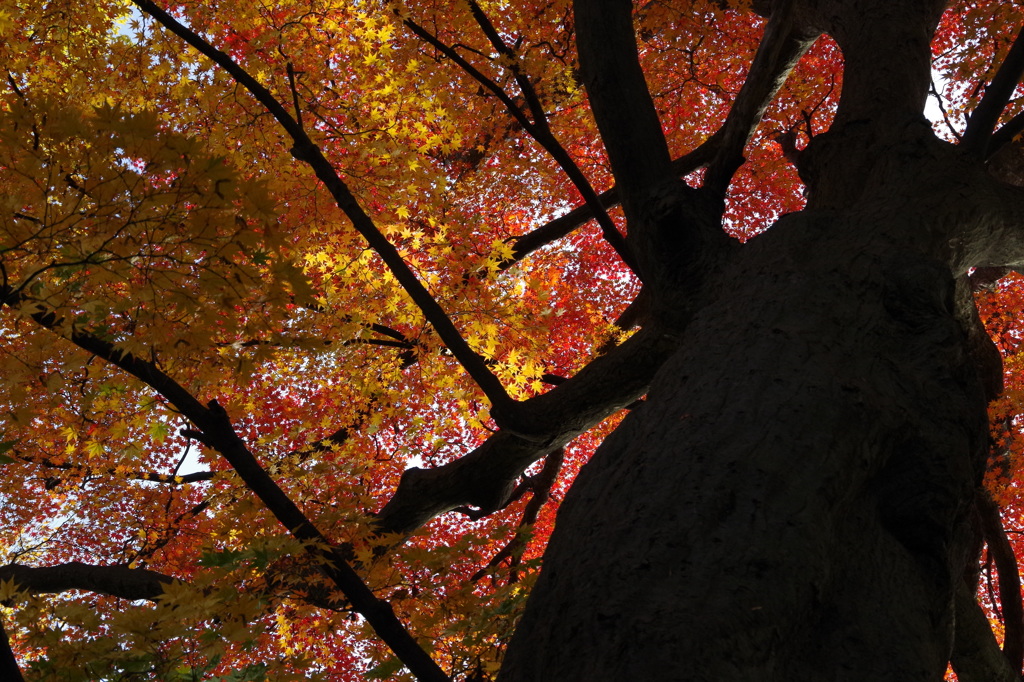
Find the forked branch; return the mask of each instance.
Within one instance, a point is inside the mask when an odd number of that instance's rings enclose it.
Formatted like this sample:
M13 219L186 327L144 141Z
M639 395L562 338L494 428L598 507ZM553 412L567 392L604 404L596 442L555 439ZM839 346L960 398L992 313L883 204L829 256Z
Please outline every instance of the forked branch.
M584 204L571 210L567 213L515 239L512 258L502 265L503 269L509 267L546 245L566 236L595 217L590 205ZM683 177L707 165L715 156L723 138L722 130L720 130L691 152L672 161L672 170L676 176ZM606 210L620 204L621 201L617 187L613 187L597 196L599 200Z
M772 15L743 85L725 121L715 133L698 147L671 162L672 173L677 177L683 177L709 164L704 186L720 194L724 193L732 176L743 160L743 149L749 141L767 108L800 58L813 43L817 36L796 25L787 6L780 8ZM567 235L594 217L590 204L584 204L520 237L514 243L513 256L506 267L524 258L534 251ZM617 186L598 195L598 200L606 210L620 203L621 199ZM1024 115L1020 123L1024 129Z
M540 510L550 497L551 490L559 474L564 457L564 448L559 448L547 456L541 472L527 480L523 485L532 492L532 496L524 508L517 533L504 547L495 554L485 567L480 569L469 578L472 583L478 581L508 557L513 561L513 568L510 574L510 582L517 581L515 566L519 561L530 537L526 528L536 523Z
M532 115L528 116L500 85L476 68L456 50L442 41L415 21L403 18L404 25L425 42L436 49L497 98L511 115L522 127L555 161L577 189L584 201L590 216L598 222L604 238L638 277L642 278L627 244L606 210L603 202L573 158L555 137L549 126L546 113L531 80L519 69L516 53L502 41L493 25L476 3L471 1L470 6L476 20L499 54L509 59L512 65L510 69Z
M466 0L474 19L496 51L510 60L509 66L531 112L535 124L540 127L548 129L547 115L532 82L519 66L518 57L515 51L506 44L490 19L475 0Z
M751 67L750 74L744 81L724 123L715 133L692 151L672 161L672 172L679 178L711 164L704 184L720 194L724 192L732 175L742 160L743 147L749 142L772 100L801 57L814 42L816 36L797 27L788 8L782 7L772 15ZM590 204L584 204L522 236L515 241L512 258L505 266L509 266L541 248L564 237L594 217ZM597 196L606 211L622 202L616 186ZM1021 116L1020 128L1024 129L1024 116Z

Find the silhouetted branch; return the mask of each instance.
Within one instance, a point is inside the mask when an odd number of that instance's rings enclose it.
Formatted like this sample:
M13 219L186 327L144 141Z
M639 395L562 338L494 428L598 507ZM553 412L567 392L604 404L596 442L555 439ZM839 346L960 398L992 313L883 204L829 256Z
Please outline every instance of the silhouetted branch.
M513 245L513 257L500 265L502 269L510 267L535 251L567 235L595 217L589 204L584 204L520 237L515 238ZM685 176L707 165L715 156L723 138L721 129L693 151L672 161L672 172L680 177ZM601 204L606 210L621 203L617 188L613 187L597 196Z
M564 448L560 448L547 456L541 472L525 481L526 487L534 492L525 508L519 524L519 532L488 562L487 566L474 573L470 580L475 583L507 557L511 557L513 561L513 570L510 577L511 583L517 580L514 567L525 548L526 538L521 534L524 528L535 523L538 517L540 510L550 497L551 488L556 480L564 458Z
M1007 55L987 88L981 101L969 117L960 145L967 152L984 158L990 156L993 131L999 118L1024 74L1024 30L1018 33Z
M405 537L436 516L464 506L490 512L500 509L513 492L518 479L528 467L617 411L633 403L644 394L654 373L677 348L678 338L653 324L644 328L604 355L597 357L575 375L546 393L529 399L522 404L539 428L534 437L527 439L505 430L499 430L478 447L457 460L431 469L411 468L404 473L392 498L377 514L377 526L383 532Z
M963 136L953 125L949 117L947 109L943 101L942 96L935 84L934 74L929 85L929 90L930 94L934 99L943 118L946 128L953 137L959 141Z
M54 458L49 456L36 456L28 455L15 448L6 454L26 464L34 464L40 466L69 472L76 476L87 477L108 476L120 478L176 485L182 485L212 480L220 472L206 471L199 471L181 475L136 470L124 471L118 471L116 467L110 467L100 468L77 465L63 460L58 461Z
M557 163L581 195L590 214L600 225L603 236L621 258L641 280L642 276L625 240L606 211L600 198L585 175L568 152L551 132L546 115L531 82L516 66L511 67L515 79L533 115L532 120L498 84L478 70L453 48L447 45L423 27L410 19L406 18L402 21L413 33L435 48L501 101L509 113L523 128ZM500 53L514 61L517 57L501 40L490 21L475 3L470 4L476 20Z
M132 568L125 564L107 565L94 565L75 561L52 566L36 567L19 564L0 565L0 581L13 580L18 590L33 594L56 594L72 590L79 590L112 596L134 601L138 600L157 601L164 595L166 586L176 582L177 578L150 569ZM272 567L266 577L266 584L260 584L259 590L268 593L285 593L288 597L302 600L309 604L334 611L346 610L347 604L340 604L330 596L331 591L322 580L314 580L309 562L298 566L294 557L287 557ZM0 674L0 680L8 680Z
M13 580L19 589L32 594L53 594L73 590L81 590L114 596L129 600L143 600L156 601L164 592L165 586L171 584L176 578L147 569L131 568L127 565L92 565L75 561L52 566L37 567L15 564L0 566L0 581Z
M721 128L722 141L704 177L704 187L723 196L733 176L744 160L743 151L761 120L765 111L799 60L816 39L818 34L808 32L794 20L794 2L777 2L768 22L747 76Z
M991 498L984 494L978 494L977 506L984 535L990 551L995 560L999 578L999 593L1005 631L1003 649L1003 653L1012 670L1019 672L1024 664L1024 605L1022 605L1021 582L1016 557L1004 531L998 506Z
M9 638L0 618L0 678L10 682L25 682L15 656L11 647Z
M954 602L955 624L954 640L950 660L959 682L1020 682L1020 678L1011 667L999 647L983 609L967 584L958 580Z
M489 18L475 0L468 0L468 5L475 20L482 30L490 43L500 55L507 57L510 61L510 69L533 117L534 124L548 129L547 116L539 97L529 78L520 68L516 52L505 43Z
M226 54L186 27L150 0L132 0L137 7L223 69L253 96L278 122L295 143L290 153L297 159L308 164L359 233L389 268L396 279L437 332L443 342L492 403L492 416L500 423L504 417L512 421L515 403L499 380L489 369L481 356L472 349L445 312L405 262L398 250L377 227L320 149L272 93Z

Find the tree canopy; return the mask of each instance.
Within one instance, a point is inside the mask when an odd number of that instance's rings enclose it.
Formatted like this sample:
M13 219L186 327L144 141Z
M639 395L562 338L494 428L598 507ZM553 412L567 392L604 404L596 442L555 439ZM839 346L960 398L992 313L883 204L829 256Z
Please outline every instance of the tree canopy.
M560 501L599 443L644 399L653 376L679 348L679 331L710 304L705 282L785 215L833 202L803 152L826 133L865 71L800 1L697 0L497 2L287 0L271 2L0 0L0 305L0 621L26 680L494 679L537 576ZM986 651L999 643L1008 668L1019 675L1024 657L1024 620L1017 560L1021 545L1024 281L1011 262L969 262L972 296L1005 367L1004 388L990 405L991 451L976 512L981 540L970 560L978 595L957 617ZM927 109L936 139L978 159L1001 187L1022 186L1024 9L1014 2L950 2L929 34L932 77ZM687 228L670 237L646 227L645 216L674 211L679 193L687 195ZM879 59L876 78L886 84L891 64Z

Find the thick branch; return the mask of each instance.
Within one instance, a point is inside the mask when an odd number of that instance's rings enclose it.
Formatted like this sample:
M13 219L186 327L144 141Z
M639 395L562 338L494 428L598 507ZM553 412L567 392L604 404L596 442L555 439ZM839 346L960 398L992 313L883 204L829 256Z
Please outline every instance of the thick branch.
M769 105L798 61L817 38L817 34L804 29L795 19L794 2L775 3L776 8L771 15L745 81L733 104L721 129L722 140L714 160L706 172L704 186L719 194L724 194L734 173L744 161L743 150L755 131Z
M603 140L628 219L633 197L674 177L667 143L639 61L632 19L632 3L628 0L577 0L574 4L575 22L581 71L593 113Z
M11 647L9 638L3 626L2 619L0 619L0 677L11 682L25 682L15 656Z
M411 468L405 472L393 497L377 515L380 531L406 536L436 516L463 506L471 506L490 513L502 507L514 490L516 481L529 466L644 394L653 375L677 347L678 338L652 326L643 329L620 346L593 361L572 378L548 392L522 403L541 428L537 438L526 439L506 431L498 431L476 449L456 461L431 469Z
M1017 114L995 132L992 136L987 147L986 158L990 158L1004 147L1014 141L1014 139L1024 131L1024 111Z
M75 561L54 566L34 567L18 564L0 565L0 581L13 580L19 589L35 594L53 594L73 590L83 590L118 597L129 600L143 600L156 601L164 592L164 588L176 579L170 576L147 569L131 568L126 565L91 565Z
M226 54L186 27L149 0L132 0L140 9L219 66L253 95L278 122L293 140L292 154L295 158L308 164L359 233L390 269L399 283L435 329L443 342L492 403L492 414L498 422L513 410L515 404L497 378L488 368L483 358L470 347L445 312L408 266L394 245L385 237L359 203L328 160L299 124L270 92Z
M527 544L528 536L523 534L524 527L533 525L537 520L540 510L550 497L551 488L556 480L564 459L564 448L559 448L547 456L541 472L529 479L526 485L532 490L532 495L525 507L519 525L519 532L500 550L493 556L486 566L472 575L470 581L475 582L481 579L490 570L496 567L506 558L511 557L514 563L518 561ZM513 569L511 581L516 581L516 575Z
M1012 670L1019 672L1024 664L1024 605L1022 605L1021 584L1017 561L1003 528L998 506L986 495L979 495L977 503L983 532L990 551L994 557L999 577L999 587L1005 632L1004 638L1003 653Z
M677 310L687 307L712 272L719 268L736 246L722 231L721 219L724 211L724 194L690 188L675 172L661 126L640 65L632 19L632 3L627 0L578 0L574 3L581 69L594 116L606 148L629 227L628 241L651 292L656 315L674 315Z
M950 662L960 682L1020 682L1020 677L1014 671L1001 651L991 629L986 615L967 584L961 581L958 585L955 597L955 633Z
M968 152L983 158L987 157L994 130L999 118L1024 74L1024 31L1020 31L1017 36L1009 52L988 87L981 101L968 119L965 130L959 145Z
M566 236L595 217L590 204L584 204L573 209L558 218L552 220L526 234L516 238L513 245L513 257L500 265L502 269L507 269L538 249ZM598 195L598 199L603 209L607 210L619 203L618 192L613 188Z

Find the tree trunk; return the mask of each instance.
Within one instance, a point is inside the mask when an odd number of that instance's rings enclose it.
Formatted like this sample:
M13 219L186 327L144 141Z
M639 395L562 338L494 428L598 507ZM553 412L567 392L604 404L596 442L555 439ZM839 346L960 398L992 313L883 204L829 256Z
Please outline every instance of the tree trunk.
M994 182L977 156L937 140L922 115L929 80L930 38L945 3L935 0L821 0L770 5L791 8L804 36L825 30L838 41L845 58L842 98L830 131L814 138L799 159L809 194L807 210L784 218L733 256L699 289L706 302L682 331L681 350L660 370L642 407L631 413L584 467L559 512L541 574L501 670L503 682L609 680L937 682L943 678L953 645L954 597L972 546L969 515L987 452L987 402L1001 388L1000 360L977 320L966 276L969 268L1022 262L1020 191ZM595 116L606 139L635 124L616 116L618 83L636 73L606 55L617 44L595 28L614 10L621 44L629 37L628 4L617 0L578 0L576 7L580 55ZM643 205L654 193L627 178L635 144L608 147L630 224L630 238L646 230L674 236L692 229L685 221L653 223ZM660 248L659 263L688 256Z
M851 217L792 215L750 245L717 285L722 295L689 326L682 349L661 371L644 406L631 414L584 468L563 505L540 578L503 669L502 680L808 680L941 680L951 651L953 592L966 562L967 516L986 450L986 391L974 348L971 317L947 265L896 245L886 232L903 232L905 225L888 225L883 213L875 225Z

